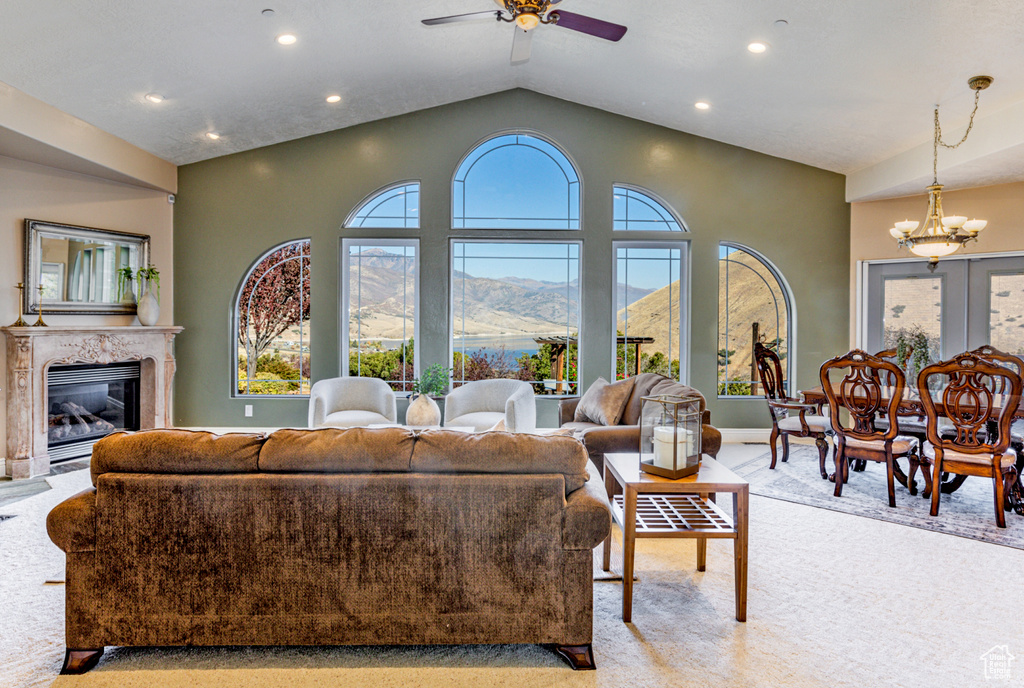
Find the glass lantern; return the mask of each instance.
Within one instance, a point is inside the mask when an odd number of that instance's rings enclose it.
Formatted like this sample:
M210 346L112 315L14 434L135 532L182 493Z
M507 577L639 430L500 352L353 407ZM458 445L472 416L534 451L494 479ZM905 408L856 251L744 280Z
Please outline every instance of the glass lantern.
M642 397L640 440L640 470L671 479L675 479L694 474L699 470L701 451L701 423L700 398L696 396L658 395Z

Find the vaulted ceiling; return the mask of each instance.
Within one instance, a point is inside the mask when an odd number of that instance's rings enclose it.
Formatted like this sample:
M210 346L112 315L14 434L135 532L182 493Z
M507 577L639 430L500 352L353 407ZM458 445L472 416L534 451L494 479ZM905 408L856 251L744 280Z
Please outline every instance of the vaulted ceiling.
M492 0L378 0L362 3L334 0L89 0L7 0L0 23L0 80L22 91L174 163L183 164L504 90L520 87L848 175L849 200L919 192L931 179L932 108L939 103L947 139L959 140L973 101L967 77L989 73L996 81L983 95L974 133L961 150L940 155L940 180L954 187L1024 180L1024 61L1021 50L1024 3L1013 0L563 0L561 8L629 26L628 34L617 44L551 25L535 28L531 61L518 67L509 64L513 27L491 20L427 28L421 18L495 9ZM298 36L295 45L280 46L274 38L285 31ZM759 56L746 49L756 39L769 45ZM148 92L165 96L161 104L146 102ZM343 98L333 106L324 100L334 92ZM698 99L711 104L705 112L693 108ZM214 142L205 136L213 130L222 136Z

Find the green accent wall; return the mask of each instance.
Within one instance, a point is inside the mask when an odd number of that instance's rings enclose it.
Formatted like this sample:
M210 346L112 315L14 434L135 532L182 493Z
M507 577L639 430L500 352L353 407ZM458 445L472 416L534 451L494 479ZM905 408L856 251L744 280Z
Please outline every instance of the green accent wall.
M718 246L723 239L745 245L768 257L783 274L794 292L797 317L796 386L814 386L821 361L848 349L850 208L844 200L844 176L532 92L516 89L180 167L174 227L175 323L186 328L176 339L175 421L176 425L243 426L306 425L307 398L252 399L232 398L232 353L231 308L240 279L267 249L286 240L308 237L312 239L312 379L335 377L341 372L339 332L339 256L341 237L419 237L421 266L420 331L416 353L422 365L447 361L449 328L449 238L484 236L479 230L451 230L451 178L462 156L477 143L502 130L525 129L542 133L566 151L579 169L582 182L582 231L545 231L544 238L582 240L583 285L580 371L584 390L598 376L610 376L614 314L612 274L612 185L620 182L647 188L672 205L689 226L689 235L629 234L632 238L689 239L691 243L690 383L705 393L717 427L770 427L763 399L715 399L718 325ZM399 180L420 180L420 230L346 230L341 227L348 214L371 192ZM538 420L542 426L557 426L557 399L539 397ZM487 232L487 237L536 238L536 232ZM253 404L254 417L244 418L244 405Z

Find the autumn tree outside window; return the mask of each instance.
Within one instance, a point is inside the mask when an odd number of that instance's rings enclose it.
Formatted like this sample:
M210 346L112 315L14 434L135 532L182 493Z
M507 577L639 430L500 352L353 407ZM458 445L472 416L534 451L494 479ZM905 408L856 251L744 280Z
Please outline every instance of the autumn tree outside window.
M236 395L302 395L310 393L310 239L289 242L274 247L259 259L241 282L235 304L236 370L234 389Z

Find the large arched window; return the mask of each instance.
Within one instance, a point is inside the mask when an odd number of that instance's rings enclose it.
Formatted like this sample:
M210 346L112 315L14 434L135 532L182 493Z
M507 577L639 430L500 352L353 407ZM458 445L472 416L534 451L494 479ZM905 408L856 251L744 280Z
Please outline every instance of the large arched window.
M310 393L310 239L303 239L275 246L258 259L240 283L234 307L236 341L235 346L235 373L234 393L241 396L262 395L297 395Z
M387 228L419 228L419 182L401 182L386 187L375 192L362 202L349 216L344 223L344 227Z
M481 143L467 154L458 167L453 180L452 223L456 229L517 229L570 230L580 229L580 182L578 173L564 152L538 135L518 132L498 135Z
M719 396L762 396L753 356L754 341L760 341L780 356L786 388L790 387L792 375L791 367L793 311L791 292L782 275L765 257L744 246L722 241L719 253L719 321L718 388Z
M623 185L615 185L613 189L613 231L688 231L681 219L663 202L655 198L650 192Z

